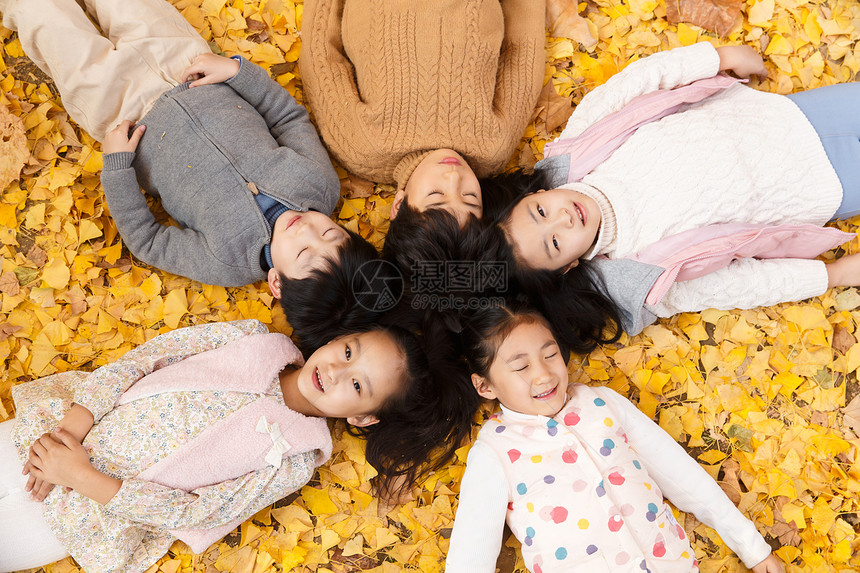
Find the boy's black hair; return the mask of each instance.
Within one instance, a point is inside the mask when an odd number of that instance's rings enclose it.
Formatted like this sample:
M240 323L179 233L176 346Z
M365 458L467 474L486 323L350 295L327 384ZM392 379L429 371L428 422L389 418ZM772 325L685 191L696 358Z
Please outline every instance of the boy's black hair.
M470 434L472 418L478 406L478 397L472 389L463 363L457 360L445 337L437 337L435 332L426 331L420 336L398 326L386 325L381 328L393 338L404 354L407 385L404 392L389 399L375 414L380 422L366 427L347 426L347 432L366 438L366 459L379 473L371 482L377 494L391 495L414 485L423 477L441 468L453 459L456 450Z
M554 271L529 269L518 258L510 241L507 226L513 207L525 196L551 185L548 179L541 171L530 176L520 169L488 178L482 181L482 193L505 195L510 199L507 205L501 206L492 218L486 218L487 232L498 245L495 256L506 262L513 283L517 284L521 292L549 321L558 339L565 342L573 351L580 353L590 352L599 344L617 341L622 331L620 315L617 305L598 288L599 276L593 271L589 261L580 260L580 264L566 272L559 270Z
M363 329L380 318L386 306L380 304L378 289L374 290L375 284L361 286L357 283L361 277L367 277L371 280L384 280L386 269L373 245L354 232L347 230L349 237L338 249L334 258L325 269L315 269L310 277L302 279L288 279L281 273L281 305L293 330L293 339L306 357L336 337ZM399 281L386 281L385 286L395 290L392 296L399 297Z

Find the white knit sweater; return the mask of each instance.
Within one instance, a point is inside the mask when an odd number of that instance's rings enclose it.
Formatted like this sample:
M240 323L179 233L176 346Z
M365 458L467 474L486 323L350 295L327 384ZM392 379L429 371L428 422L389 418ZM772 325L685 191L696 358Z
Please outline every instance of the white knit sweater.
M564 185L596 198L603 216L597 243L591 253L617 258L629 257L658 240L684 231L716 223L808 223L823 225L832 218L842 200L842 187L810 122L789 98L737 85L698 103L685 105L679 112L642 127L607 159L579 182ZM827 288L827 274L822 261L789 259L762 261L745 258L704 277L674 284L661 303L650 310L661 316L710 308L749 308L821 295ZM634 63L588 94L576 109L560 138L575 137L596 121L617 110L638 95L685 84L717 74L720 56L708 42L652 55Z

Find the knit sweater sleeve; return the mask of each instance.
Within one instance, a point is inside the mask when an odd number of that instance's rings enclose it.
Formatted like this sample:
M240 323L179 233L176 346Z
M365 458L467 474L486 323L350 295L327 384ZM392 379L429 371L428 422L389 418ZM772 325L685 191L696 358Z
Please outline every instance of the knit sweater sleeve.
M762 260L746 258L733 261L730 265L699 278L674 283L658 305L645 307L659 317L668 317L683 312L694 312L709 308L726 309L743 309L774 305L783 302L797 301L823 294L828 289L828 277L825 265L822 261L801 259L776 259Z
M295 491L310 480L315 470L315 452L309 452L285 458L278 469L270 465L260 470L226 481L198 488L189 492L164 486L158 483L134 479L124 480L118 492L105 506L106 511L139 523L170 530L181 529L210 529L253 516L256 512Z
M243 336L268 332L267 328L256 319L230 322L211 323L178 329L158 336L128 352L115 361L95 370L74 387L74 402L88 409L93 415L96 423L113 408L120 395L146 375L160 368L179 361L189 356L219 347Z
M119 152L105 155L101 180L112 218L126 246L141 261L171 273L187 277L205 284L228 286L243 286L261 278L251 275L248 269L225 263L216 256L205 235L195 229L163 225L158 222L148 207L145 196L141 193L136 174L132 164L135 156L134 152Z
M279 145L278 151L280 160L288 165L287 171L306 174L303 180L305 185L318 185L324 196L330 197L330 207L332 211L340 195L339 179L313 125L306 110L281 86L271 79L266 71L242 57L237 56L240 66L239 71L230 79L225 82L245 100L252 105L264 120L270 132Z
M596 87L584 97L573 113L559 139L569 138L578 136L590 126L604 117L619 110L635 97L662 89L669 89L716 75L719 70L719 57L715 48L706 41L692 45L654 54L633 62L601 85Z
M301 30L302 48L298 63L305 94L313 110L324 110L325 114L318 114L316 120L327 143L331 145L332 134L329 130L340 126L336 133L348 138L353 130L348 127L358 118L356 110L362 104L355 78L355 69L345 54L342 38L342 17L345 0L307 0L304 5L303 21Z
M685 452L683 448L655 423L627 400L609 388L593 387L595 391L611 406L619 418L631 448L635 451L646 470L669 500L682 511L694 513L699 520L716 530L720 536L749 569L763 560L771 553L771 549L752 522L743 515L702 467Z
M466 469L461 484L458 506L446 561L445 573L490 573L494 572L501 546L508 500L507 485L503 467L492 449L479 441L474 444L469 453Z
M545 11L545 2L541 0L502 0L501 5L504 17L505 30L499 62L494 101L494 107L503 122L510 124L511 128L500 130L498 134L508 139L511 132L516 132L519 138L534 110L544 77ZM502 157L501 161L506 161L509 157ZM510 146L505 145L503 149L507 150Z

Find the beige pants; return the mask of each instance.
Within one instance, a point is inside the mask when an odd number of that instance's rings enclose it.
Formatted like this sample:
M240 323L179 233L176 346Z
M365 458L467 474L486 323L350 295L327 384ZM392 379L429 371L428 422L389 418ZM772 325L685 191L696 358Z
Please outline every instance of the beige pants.
M210 51L209 46L173 6L164 0L79 0L85 5L86 13L76 0L0 0L4 26L17 32L24 51L45 73L52 77L60 93L65 108L72 118L96 139L102 141L106 133L125 119L136 121L142 118L162 93L182 82L181 74L197 55ZM87 14L99 25L101 32L92 24Z

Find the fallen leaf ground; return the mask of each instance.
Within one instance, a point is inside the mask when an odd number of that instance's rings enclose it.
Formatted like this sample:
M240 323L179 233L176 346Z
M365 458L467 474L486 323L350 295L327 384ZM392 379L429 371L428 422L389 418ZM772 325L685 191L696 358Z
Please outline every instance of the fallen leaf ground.
M627 395L690 451L756 523L791 571L855 571L860 569L858 522L860 402L856 372L860 362L858 291L846 288L800 303L755 310L681 315L572 362L572 378L611 386ZM6 187L0 196L0 359L0 420L14 416L10 386L59 371L96 368L160 332L201 322L256 318L287 334L289 327L264 285L228 289L202 285L140 265L125 250L108 213L99 184L100 146L70 122L54 89L24 55L14 34L1 28L0 102L22 119L32 155L19 181ZM430 479L400 504L385 504L371 497L366 479L374 472L364 461L361 443L335 425L335 456L302 491L262 512L203 555L194 555L180 542L150 572L366 571L441 571L468 447L461 449L459 461ZM512 164L531 165L582 95L637 56L714 37L694 25L666 23L666 3L655 0L581 2L577 37L594 45L588 51L569 39L549 37L546 50L548 87ZM771 77L757 88L782 93L856 79L860 65L860 5L854 0L747 0L723 42L751 44L764 54ZM302 6L290 0L172 0L217 51L242 54L270 69L273 76L301 101L301 81L296 75ZM336 214L341 221L379 245L384 237L392 189L352 178L342 171L345 197ZM745 570L714 531L689 516L680 515L704 572ZM525 571L509 538L498 563L503 572ZM50 573L79 571L69 558L44 568ZM860 239L847 245L848 252L860 252ZM856 220L838 226L856 231Z

